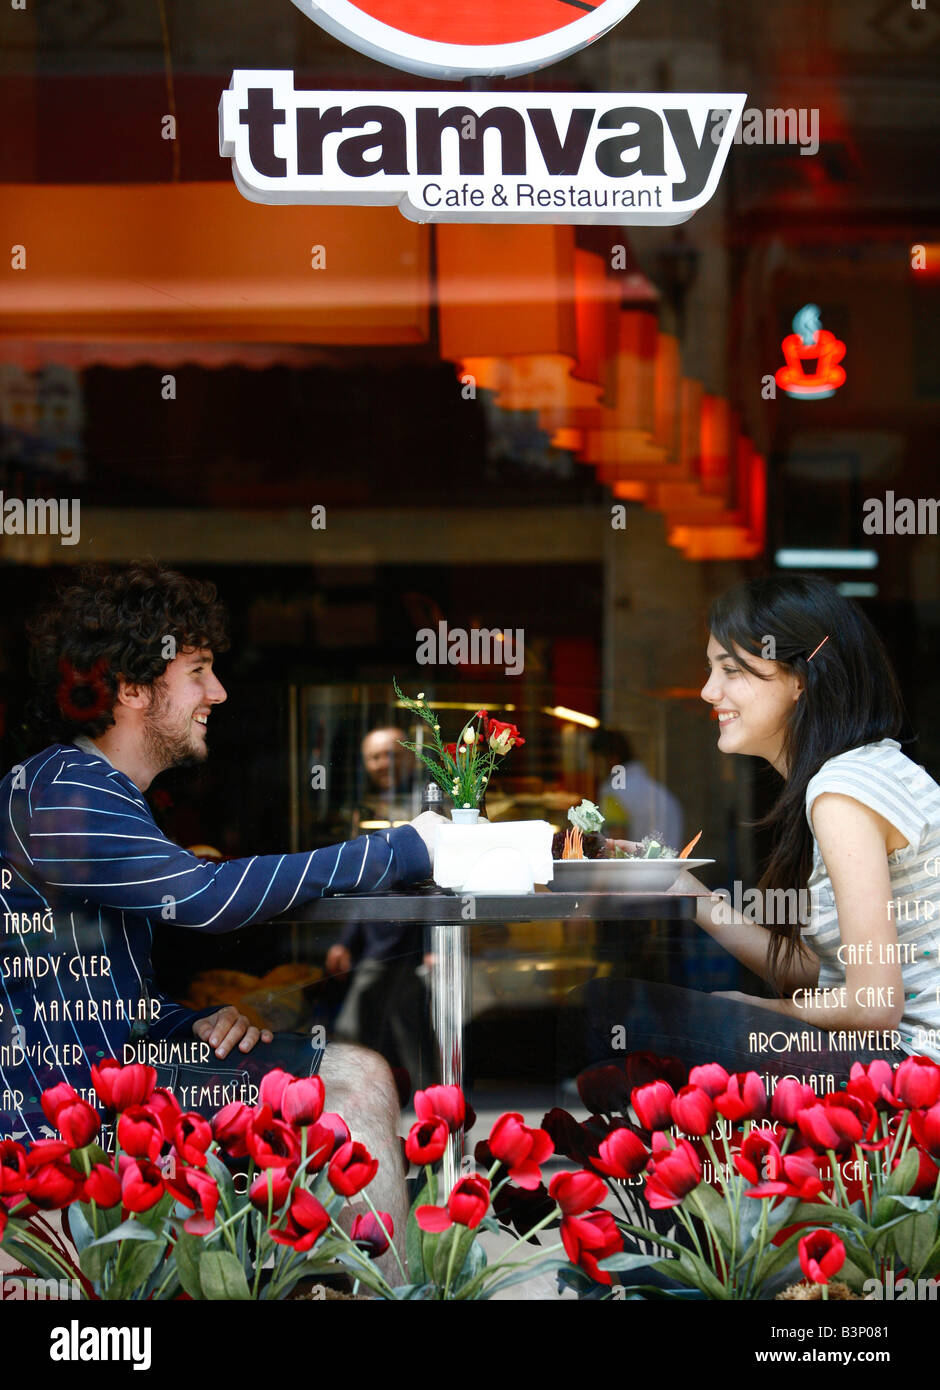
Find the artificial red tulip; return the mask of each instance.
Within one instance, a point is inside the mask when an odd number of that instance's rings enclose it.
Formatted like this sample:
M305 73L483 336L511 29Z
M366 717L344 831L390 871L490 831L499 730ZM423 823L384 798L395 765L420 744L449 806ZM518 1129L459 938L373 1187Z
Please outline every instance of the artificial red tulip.
M181 1116L173 1132L173 1143L179 1156L185 1163L201 1168L207 1167L206 1153L213 1139L213 1134L209 1122L196 1112L188 1112Z
M631 1104L641 1126L648 1131L667 1129L672 1123L671 1106L676 1094L666 1081L658 1080L634 1089L631 1094Z
M83 1175L66 1161L61 1159L41 1165L31 1174L24 1186L24 1193L36 1207L45 1210L60 1209L69 1205L81 1192L83 1185Z
M927 1154L919 1150L915 1150L918 1154L919 1165L917 1174L907 1194L912 1196L924 1198L932 1198L934 1193L936 1184L940 1169ZM901 1162L900 1155L892 1161L892 1169L896 1168Z
M806 1142L817 1151L833 1150L837 1153L849 1152L855 1144L868 1140L873 1132L877 1119L875 1110L868 1102L842 1091L824 1096L821 1102L800 1112L797 1117L797 1124Z
M191 1234L205 1235L214 1228L214 1215L220 1198L216 1179L200 1168L178 1165L174 1173L164 1178L167 1190L183 1205L194 1210L194 1216L186 1219L184 1229Z
M69 1145L62 1139L47 1139L33 1142L26 1154L26 1162L28 1171L33 1172L45 1164L57 1162L67 1157L70 1151Z
M231 1102L216 1113L211 1122L214 1137L231 1157L245 1157L248 1152L246 1141L247 1131L254 1115L249 1107L241 1102Z
M275 1119L270 1104L261 1104L252 1114L244 1134L247 1151L258 1166L264 1168L272 1167L279 1168L287 1166L298 1159L300 1151L298 1138L292 1127L282 1120Z
M57 1108L56 1126L65 1141L73 1149L83 1148L91 1142L100 1130L101 1122L98 1112L84 1100L77 1098L73 1100L67 1100Z
M166 1088L156 1087L147 1102L147 1107L157 1118L167 1142L172 1142L174 1132L177 1124L182 1116L182 1111L179 1103L174 1095Z
M623 1250L622 1240L614 1218L607 1211L595 1211L583 1216L565 1216L561 1223L561 1235L565 1250L570 1260L581 1267L597 1282L610 1286L614 1280L612 1274L599 1268L599 1262Z
M325 1097L325 1086L319 1076L292 1079L283 1089L280 1099L280 1109L284 1120L293 1125L304 1127L315 1124L320 1118L323 1112Z
M292 1169L280 1169L268 1168L254 1179L250 1187L248 1195L250 1203L262 1213L267 1214L269 1205L269 1182L271 1211L278 1212L287 1200L290 1190L292 1178Z
M160 1201L165 1191L164 1179L159 1169L151 1162L145 1159L127 1159L120 1167L123 1208L129 1212L138 1213L148 1210Z
M123 1152L134 1158L142 1158L154 1163L163 1146L164 1138L162 1126L158 1118L148 1107L141 1105L131 1105L120 1114L117 1126L117 1134L118 1142Z
M415 1113L420 1121L441 1118L447 1125L450 1133L456 1133L463 1127L466 1117L466 1103L461 1088L455 1085L438 1085L416 1092L414 1098Z
M424 1121L418 1121L411 1128L405 1142L405 1151L408 1162L419 1166L437 1163L445 1152L449 1132L446 1123L438 1117L432 1117Z
M739 1151L733 1155L733 1163L738 1172L751 1184L766 1183L776 1183L783 1170L783 1160L778 1146L770 1134L754 1129L742 1141Z
M832 1230L819 1229L803 1237L798 1244L800 1266L806 1278L812 1282L825 1285L830 1279L844 1264L846 1256L844 1244Z
M867 1067L860 1063L853 1063L850 1072L850 1079L846 1087L846 1092L867 1101L871 1104L885 1106L893 1102L894 1070L886 1060L880 1059L871 1062Z
M766 1090L762 1080L756 1072L730 1073L724 1092L714 1097L715 1107L723 1117L733 1122L745 1120L762 1120L767 1114L767 1103Z
M549 1182L549 1195L558 1205L565 1216L581 1214L602 1201L606 1194L606 1187L600 1177L593 1173L585 1171L559 1173Z
M654 1154L653 1167L646 1180L645 1192L648 1203L653 1209L662 1209L678 1205L688 1193L698 1186L702 1179L702 1167L694 1148L687 1140L679 1140L675 1148L659 1155Z
M23 1189L28 1173L26 1158L26 1151L23 1145L13 1140L5 1139L0 1141L0 1197L18 1193Z
M109 1209L117 1205L121 1201L122 1191L121 1181L112 1168L103 1162L92 1166L89 1174L85 1177L82 1200L86 1202L94 1202L100 1207Z
M930 1059L922 1056L910 1056L900 1063L894 1076L894 1096L896 1101L912 1108L931 1108L940 1098L940 1067Z
M578 1122L566 1110L556 1107L545 1114L540 1125L551 1137L556 1153L580 1163L586 1162L591 1154L597 1154L597 1139L586 1127Z
M330 1224L329 1214L320 1202L302 1187L296 1187L292 1196L290 1208L282 1226L270 1229L269 1234L272 1240L278 1243L291 1246L299 1253L311 1249Z
M791 1077L785 1077L778 1082L771 1100L771 1116L782 1123L789 1125L795 1124L797 1115L800 1111L817 1103L817 1097L810 1086L800 1082Z
M689 1084L697 1086L706 1092L713 1099L717 1096L723 1094L727 1088L729 1076L725 1068L716 1063L708 1063L692 1068L689 1074Z
M56 1117L58 1110L63 1104L81 1099L76 1091L69 1083L62 1082L53 1087L43 1091L41 1098L41 1106L50 1124L56 1125Z
M350 1142L341 1146L331 1159L328 1170L328 1178L331 1185L338 1194L347 1197L355 1195L371 1182L378 1170L378 1160L372 1157L364 1145L358 1142Z
M940 1103L924 1111L914 1110L910 1112L909 1122L918 1145L934 1160L940 1160Z
M281 1101L286 1087L295 1079L291 1074L280 1068L274 1068L262 1078L259 1088L258 1102L259 1106L269 1105L275 1118L284 1118L281 1111Z
M91 1067L91 1078L95 1091L105 1106L118 1111L122 1111L132 1106L142 1105L148 1101L156 1085L157 1075L154 1068L140 1063L123 1065L114 1058L108 1058Z
M577 1088L583 1104L590 1113L609 1115L625 1112L629 1101L630 1085L623 1067L615 1063L591 1067L577 1076Z
M351 1233L351 1239L372 1258L378 1258L389 1249L389 1237L394 1235L394 1225L391 1215L383 1212L378 1213L381 1223L372 1212L357 1216L354 1220ZM385 1230L381 1229L384 1223Z
M499 1160L508 1168L510 1177L520 1188L533 1191L541 1182L541 1166L553 1153L552 1141L544 1130L525 1126L522 1115L516 1113L503 1114L495 1123L489 1137L489 1146L495 1160Z
M639 1174L645 1168L649 1158L649 1152L639 1137L631 1130L624 1126L611 1131L599 1146L598 1155L588 1161L598 1171L616 1179L626 1180Z
M474 1230L484 1218L488 1209L490 1185L486 1178L468 1177L458 1181L452 1190L446 1208L434 1206L423 1206L418 1208L415 1215L419 1227L426 1232L442 1232L456 1223Z
M684 1133L698 1137L708 1134L714 1120L715 1106L707 1091L696 1085L688 1084L680 1090L671 1104L671 1115L675 1123Z

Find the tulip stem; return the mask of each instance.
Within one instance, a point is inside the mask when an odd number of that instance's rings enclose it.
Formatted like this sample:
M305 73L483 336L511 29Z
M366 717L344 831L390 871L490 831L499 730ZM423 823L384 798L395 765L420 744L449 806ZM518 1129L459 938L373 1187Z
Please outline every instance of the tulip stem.
M33 1235L27 1228L23 1230L15 1232L16 1239L51 1261L70 1281L74 1278L74 1266L65 1263L55 1252L51 1245L41 1238Z
M451 1246L448 1258L444 1291L443 1294L443 1300L447 1300L449 1296L449 1292L454 1270L456 1254L459 1242L458 1233L456 1227L451 1228L452 1237Z
M330 1225L349 1247L349 1252L360 1264L365 1266L369 1274L375 1278L381 1285L384 1292L390 1299L394 1301L394 1294L391 1287L370 1259L362 1253L346 1231L330 1216Z
M864 1175L861 1180L864 1208L869 1219L871 1218L872 1212L871 1190L869 1181L870 1173L867 1163L863 1156L860 1145L857 1141L854 1146L856 1157L856 1161Z
M518 1237L511 1246L507 1248L494 1264L485 1268L467 1284L461 1290L457 1297L463 1299L471 1296L485 1279L493 1274L519 1246L548 1225L561 1214L561 1209L556 1202L550 1213L523 1235Z
M842 1203L846 1210L850 1209L850 1205L843 1181L840 1167L836 1153L831 1149L827 1149L826 1151L834 1177L834 1180L841 1199Z
M363 1189L362 1194L380 1228L385 1235L402 1277L403 1285L408 1283L408 1277L398 1251L393 1241L392 1235L387 1228L381 1216L375 1207L368 1193Z

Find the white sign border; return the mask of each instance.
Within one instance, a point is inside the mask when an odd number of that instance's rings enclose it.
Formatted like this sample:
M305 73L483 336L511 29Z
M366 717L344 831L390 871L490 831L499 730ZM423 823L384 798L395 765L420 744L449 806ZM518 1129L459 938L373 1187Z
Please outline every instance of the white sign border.
M347 0L292 0L298 9L322 28L349 46L377 60L409 72L445 80L473 76L511 76L526 73L561 60L606 34L635 8L640 0L603 0L603 22L595 9L558 30L534 39L496 45L467 45L440 43L407 34L367 15Z

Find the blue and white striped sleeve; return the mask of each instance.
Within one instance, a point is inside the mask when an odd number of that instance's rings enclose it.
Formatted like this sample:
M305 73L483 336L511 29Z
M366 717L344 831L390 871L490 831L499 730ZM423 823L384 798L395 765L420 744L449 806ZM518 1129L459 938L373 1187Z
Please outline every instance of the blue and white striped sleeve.
M33 874L63 893L106 908L145 915L158 913L176 925L219 934L268 919L327 892L382 892L399 884L420 881L430 873L430 861L423 840L411 826L402 826L305 853L258 856L213 865L197 858L162 835L142 797L132 795L130 783L92 767L71 767L47 786L30 808L28 848Z

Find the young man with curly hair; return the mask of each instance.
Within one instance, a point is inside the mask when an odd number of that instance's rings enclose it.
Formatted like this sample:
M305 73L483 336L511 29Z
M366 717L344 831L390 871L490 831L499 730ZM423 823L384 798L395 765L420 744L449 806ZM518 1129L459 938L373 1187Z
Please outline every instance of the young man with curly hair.
M251 1100L252 1086L274 1066L298 1074L321 1073L329 1103L381 1163L374 1198L404 1231L404 1190L397 1136L398 1106L392 1075L379 1055L345 1043L313 1048L309 1039L257 1029L234 1005L194 1012L170 1000L155 984L151 962L152 935L166 921L198 931L220 933L259 923L321 895L325 889L368 892L425 879L440 818L427 813L410 824L306 853L258 856L217 864L202 861L164 837L142 795L161 771L208 757L207 727L214 710L228 697L213 669L214 655L229 648L225 613L212 584L193 580L150 561L118 573L86 572L30 625L31 669L38 686L37 711L56 739L0 781L0 909L5 913L0 978L0 1137L40 1138L47 1121L38 1102L43 1090L64 1080L89 1096L91 1066L107 1056L123 1059L125 1043L138 1039L187 1045L164 1050L180 1061L157 1071L160 1083L189 1088L182 1106L212 1113L229 1099Z

